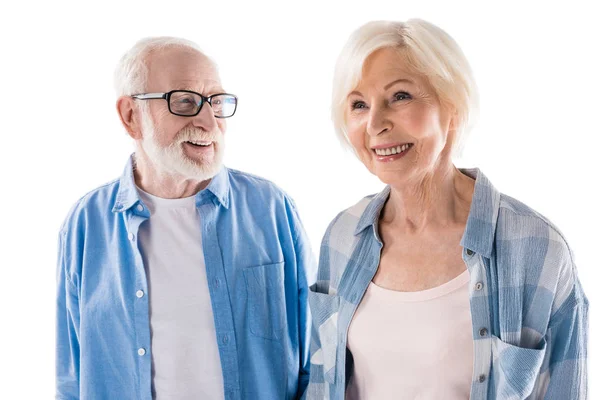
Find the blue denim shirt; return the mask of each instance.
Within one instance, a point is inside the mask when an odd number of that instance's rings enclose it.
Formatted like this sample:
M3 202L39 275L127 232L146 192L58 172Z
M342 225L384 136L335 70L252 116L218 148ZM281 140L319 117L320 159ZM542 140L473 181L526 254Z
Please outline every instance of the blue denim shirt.
M476 179L471 207L462 241L463 259L470 274L470 305L474 346L473 372L470 396L472 400L546 399L567 400L582 400L587 398L587 356L588 302L578 279L570 248L561 233L545 218L520 202L497 191L483 173L476 169L461 171ZM310 384L304 395L308 399L344 399L345 388L353 367L352 355L346 348L348 328L367 287L377 270L383 245L378 234L379 215L390 193L389 186L377 195L368 197L338 215L330 225L323 239L317 281L308 294L313 320Z
M309 379L308 359L310 316L307 304L308 287L315 281L316 265L305 233L292 200L272 183L245 173L223 168L207 187L196 195L196 204L200 216L204 255L224 381L225 399L293 399L304 391ZM57 399L151 399L151 344L148 295L137 296L148 291L146 275L138 245L138 229L151 215L139 198L134 181L131 159L121 178L87 194L73 207L60 231L59 240L57 312Z

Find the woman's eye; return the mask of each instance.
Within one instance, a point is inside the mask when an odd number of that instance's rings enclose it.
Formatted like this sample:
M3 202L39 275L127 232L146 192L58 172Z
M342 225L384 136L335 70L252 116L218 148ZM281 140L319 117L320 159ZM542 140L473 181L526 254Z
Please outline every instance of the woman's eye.
M361 109L366 108L366 104L362 101L356 100L357 101L353 101L351 105L351 109L353 110L357 109Z
M411 98L410 94L406 92L398 92L394 94L394 100L397 101L406 100Z

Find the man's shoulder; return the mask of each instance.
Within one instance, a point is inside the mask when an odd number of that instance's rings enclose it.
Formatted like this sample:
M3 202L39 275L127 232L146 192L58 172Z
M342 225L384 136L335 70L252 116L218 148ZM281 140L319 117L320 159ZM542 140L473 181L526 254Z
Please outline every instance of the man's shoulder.
M227 168L229 176L230 188L235 192L242 192L246 196L262 198L267 197L274 199L286 200L291 201L290 196L285 191L272 181L257 175L250 173L230 168Z
M77 200L72 206L61 227L61 233L84 219L104 215L111 212L118 192L120 181L119 179L115 179L96 188L88 192Z

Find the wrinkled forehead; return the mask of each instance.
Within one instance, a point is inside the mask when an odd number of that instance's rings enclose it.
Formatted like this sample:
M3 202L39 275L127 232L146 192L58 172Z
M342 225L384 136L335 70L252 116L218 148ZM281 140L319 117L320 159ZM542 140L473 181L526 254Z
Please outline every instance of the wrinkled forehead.
M354 90L358 90L366 88L383 89L389 86L390 82L401 82L406 84L430 89L429 78L415 66L408 55L405 48L386 47L377 50L370 54L364 61L360 70L356 75L356 82Z
M194 90L206 95L209 92L213 92L222 90L221 83L217 68L209 58L202 54L192 49L177 47L162 49L150 53L147 58L146 63L148 69L147 92L167 92L171 90L180 89Z

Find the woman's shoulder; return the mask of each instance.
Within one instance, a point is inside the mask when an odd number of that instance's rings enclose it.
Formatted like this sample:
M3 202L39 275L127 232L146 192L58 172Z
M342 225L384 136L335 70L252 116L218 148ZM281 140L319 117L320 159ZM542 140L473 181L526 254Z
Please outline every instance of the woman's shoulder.
M495 256L498 267L498 273L503 276L506 286L517 286L525 284L531 287L543 287L551 293L553 298L553 312L576 290L581 290L578 282L576 266L572 251L565 237L558 227L545 216L518 200L506 195L502 194L500 200L495 242Z
M326 288L320 288L325 293L335 293L340 279L353 257L362 237L366 240L372 236L358 234L374 223L378 216L382 196L385 196L385 191L378 194L367 196L352 206L339 213L329 225L323 237L321 244L319 259L319 279Z
M549 240L559 246L569 249L567 242L563 234L556 225L545 216L524 203L512 197L505 194L500 194L500 200L497 224L496 239L503 240L526 239L536 238Z
M513 261L517 258L523 260L529 257L541 258L548 251L557 253L564 262L571 258L571 251L563 234L548 218L524 203L512 197L497 190L485 175L477 169L467 170L463 168L462 172L476 179L475 187L465 235L463 241L476 247L489 258L494 247L497 255L495 256Z
M364 197L359 201L353 205L339 212L333 220L329 224L323 239L323 241L330 240L346 239L354 236L356 230L363 219L365 213L369 207L376 201L380 194L373 194Z

